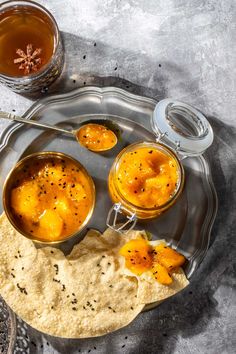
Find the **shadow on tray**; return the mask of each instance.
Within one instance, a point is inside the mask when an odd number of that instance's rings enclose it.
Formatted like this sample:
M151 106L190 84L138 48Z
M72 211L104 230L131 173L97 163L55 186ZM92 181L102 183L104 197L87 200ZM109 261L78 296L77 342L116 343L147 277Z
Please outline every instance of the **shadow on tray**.
M165 80L161 72L161 67L154 60L152 61L146 55L137 53L131 53L119 48L112 48L100 42L96 42L79 37L70 33L62 32L62 36L65 50L65 61L63 71L61 75L50 87L46 87L39 93L25 95L25 97L35 100L42 98L51 94L70 92L74 89L92 85L99 86L113 86L118 87L139 95L144 95L150 97L154 97L159 100L166 96L165 87ZM131 74L128 76L133 77L137 76L137 69L139 72L140 82L134 83L123 78L124 74L127 70L126 66L130 66L130 60L132 63L132 70L134 75ZM155 81L155 88L144 87L140 81L147 83L147 75L150 75L149 69L152 68L153 74L148 79L151 87ZM117 58L125 58L125 63L117 63Z

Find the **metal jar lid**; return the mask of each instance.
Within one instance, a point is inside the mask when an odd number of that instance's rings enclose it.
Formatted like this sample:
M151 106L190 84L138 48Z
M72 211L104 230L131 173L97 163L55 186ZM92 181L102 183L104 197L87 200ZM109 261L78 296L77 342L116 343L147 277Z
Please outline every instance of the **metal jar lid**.
M154 110L151 120L152 128L157 136L158 140L175 150L177 150L178 154L186 156L195 156L200 155L212 144L214 136L211 126L205 116L201 112L189 105L182 102L171 99L164 99L157 104Z

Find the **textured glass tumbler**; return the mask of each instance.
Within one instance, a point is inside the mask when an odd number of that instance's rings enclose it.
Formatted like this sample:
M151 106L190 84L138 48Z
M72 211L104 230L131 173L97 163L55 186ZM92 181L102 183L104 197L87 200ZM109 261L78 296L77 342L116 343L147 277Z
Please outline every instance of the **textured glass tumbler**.
M20 93L26 93L24 94L40 91L45 91L50 84L56 80L62 71L64 60L64 52L59 30L56 22L52 15L42 6L32 1L24 1L16 0L14 1L8 1L0 4L0 39L4 34L4 16L10 13L14 15L23 15L27 20L27 16L38 16L40 21L45 21L50 28L54 39L53 42L53 51L49 60L41 67L37 71L33 71L27 74L17 75L17 76L9 74L0 70L0 83L15 92Z

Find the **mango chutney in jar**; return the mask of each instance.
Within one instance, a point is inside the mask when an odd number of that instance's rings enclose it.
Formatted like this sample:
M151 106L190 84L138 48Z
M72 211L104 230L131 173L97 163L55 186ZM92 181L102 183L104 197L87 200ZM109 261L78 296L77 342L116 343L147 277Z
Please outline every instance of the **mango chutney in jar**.
M163 144L152 142L143 142L130 145L121 151L115 160L110 171L109 178L109 191L113 202L122 204L130 213L134 213L140 219L146 219L156 217L173 205L183 189L184 179L184 170L179 160L174 152L169 148Z

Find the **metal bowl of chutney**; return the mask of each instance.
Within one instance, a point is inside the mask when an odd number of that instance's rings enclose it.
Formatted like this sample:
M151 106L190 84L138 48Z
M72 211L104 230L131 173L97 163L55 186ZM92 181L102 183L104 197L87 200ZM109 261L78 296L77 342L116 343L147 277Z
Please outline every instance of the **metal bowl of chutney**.
M51 152L44 152L34 153L25 157L18 162L8 175L5 181L3 189L3 208L12 226L21 234L35 242L50 244L56 244L64 242L78 234L88 223L92 216L95 204L95 188L93 180L87 171L81 163L68 155L63 153Z

